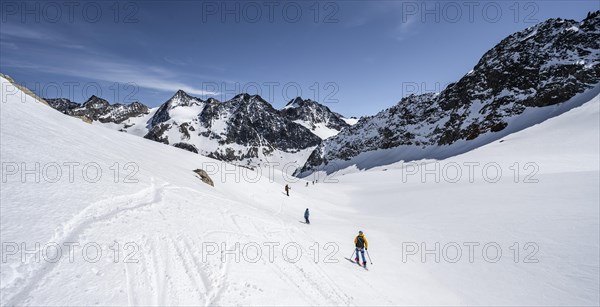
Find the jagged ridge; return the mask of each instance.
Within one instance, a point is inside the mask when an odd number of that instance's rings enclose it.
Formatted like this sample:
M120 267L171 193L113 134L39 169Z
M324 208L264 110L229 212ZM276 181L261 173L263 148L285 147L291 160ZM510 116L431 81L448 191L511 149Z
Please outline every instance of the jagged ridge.
M112 105L104 99L93 95L87 101L82 104L77 103L65 98L54 98L56 99L45 98L45 100L53 108L65 114L72 116L85 118L91 121L99 121L103 123L120 123L127 119L149 113L148 107L141 103L136 102L126 105L117 103Z
M507 128L509 118L519 117L527 108L535 108L553 105L566 101L578 94L594 88L600 81L600 11L589 14L582 22L559 19L551 19L509 36L483 55L473 70L438 94L428 94L406 97L395 106L373 116L362 118L356 125L325 141L314 151L301 171L307 173L322 168L332 161L348 161L362 153L408 145L423 147L436 147L455 144L459 140L473 140L484 134L502 131ZM403 160L401 152L395 161ZM426 150L420 158L427 158Z

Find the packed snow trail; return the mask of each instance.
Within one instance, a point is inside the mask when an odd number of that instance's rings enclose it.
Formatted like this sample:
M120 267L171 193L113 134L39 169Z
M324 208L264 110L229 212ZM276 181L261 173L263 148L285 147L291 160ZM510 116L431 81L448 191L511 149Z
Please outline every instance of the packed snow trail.
M419 175L404 176L409 169L400 164L352 174L338 174L305 188L305 181L291 182L290 197L284 196L284 177L252 176L257 174L188 152L70 118L14 90L2 78L1 137L2 180L0 218L2 249L0 305L417 305L464 304L599 305L598 196L599 98L550 120L463 155L443 161L423 161L431 163L497 162L508 175L494 184L484 180L480 171L471 183L465 179L456 183L421 181ZM433 249L436 243L481 243L471 263L465 248L461 260L452 264L443 257L436 263L433 255L406 255L402 242ZM354 250L352 242L359 229L365 232L374 262L368 272L345 260ZM43 253L37 263L30 253L22 261L22 246L31 251L38 242L42 247L55 246L49 243L77 242L72 260L64 246L59 260L51 263ZM538 162L537 183L522 183L528 173L521 173L516 184L508 168L515 162L525 163ZM496 242L503 250L502 258L494 264L483 259L480 246ZM211 175L216 187L210 187L199 180L191 170L209 165L218 167ZM279 243L271 260L266 248L258 258L252 246ZM281 249L290 242L299 245L302 256L295 262L293 249L285 255ZM537 244L536 263L522 262L532 252L523 248L529 242ZM47 170L38 180L32 174L21 176L22 162L29 169ZM238 261L229 251L238 244L246 249L245 258ZM62 165L64 177L53 183L53 167ZM299 223L307 206L311 213L311 225ZM520 260L515 262L510 247L519 242ZM66 164L79 163L70 182ZM102 169L102 176L95 180L93 169ZM95 259L95 245L101 247L101 256ZM87 177L82 176L84 166L92 167ZM83 246L93 247L82 254ZM7 246L18 248L12 253Z
M61 231L56 232L53 238L48 241L54 244L63 245L68 242L75 242L78 237L87 229L98 223L116 218L119 215L145 207L160 202L162 198L162 192L163 188L156 189L153 181L151 187L133 195L106 199L92 204L70 220L63 226ZM38 283L47 275L52 273L56 266L57 262L52 261L42 262L33 262L34 258L30 262L20 264L28 268L18 268L18 270L26 272L30 276L23 276L13 287L19 289L17 293L9 299L7 305L21 305L30 292L34 291L38 287ZM143 199L147 196L151 197L147 200ZM18 283L25 282L25 284Z

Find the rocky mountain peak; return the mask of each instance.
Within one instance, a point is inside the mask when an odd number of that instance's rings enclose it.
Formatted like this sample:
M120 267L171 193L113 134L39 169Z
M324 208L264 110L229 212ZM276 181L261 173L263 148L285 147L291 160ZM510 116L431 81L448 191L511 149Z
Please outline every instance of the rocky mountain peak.
M45 99L51 107L67 115L83 118L92 121L99 121L103 123L120 123L129 118L142 115L150 112L147 106L137 101L130 104L111 104L106 100L97 96L93 95L82 104L77 103L65 98L47 98Z
M45 101L53 108L62 113L67 114L73 109L81 107L81 105L66 98L46 98Z
M108 101L102 98L93 95L85 102L81 105L85 108L98 109L106 109L110 104Z
M525 110L545 107L565 102L579 94L597 89L600 79L600 12L593 12L582 22L560 19L551 19L508 36L483 55L472 70L456 82L449 85L439 94L428 94L405 97L397 105L372 116L362 118L357 124L326 140L312 154L302 171L310 171L324 166L333 161L341 162L350 161L362 153L397 148L396 155L388 154L385 161L391 163L404 160L440 157L442 152L455 144L464 150L482 142L470 142L484 135L488 141L494 140L494 135L501 136L508 126L512 132L516 128L511 126L512 122L523 120Z
M232 98L229 102L236 103L241 103L239 102L247 103L258 102L267 104L271 105L259 95L257 94L255 95L251 95L247 93L240 93Z
M212 97L210 97L205 101L209 104L213 104L220 103L220 101Z
M180 89L167 101L168 108L170 109L181 106L192 106L197 105L195 106L202 104L204 101L201 99L190 95L184 91Z
M286 107L291 107L295 108L300 107L303 105L304 101L301 97L297 97L295 98L290 100L286 105Z
M236 101L243 100L247 100L252 96L247 93L242 93L238 94L231 99L232 100L238 100Z
M341 115L330 110L328 107L310 99L303 99L300 97L296 97L288 102L284 108L280 112L284 116L290 120L301 124L313 131L316 131L319 127L322 129L340 131L345 128L349 127L349 124L343 120ZM330 134L322 135L322 137L326 137Z
M166 103L159 108L151 120L146 138L195 152L224 161L237 162L243 161L250 164L258 163L273 159L281 159L281 153L291 154L318 145L322 140L306 128L293 122L285 117L269 103L259 95L251 95L247 93L241 93L229 100L221 103L215 99L209 99L203 104L198 113L189 113L187 119L179 114L176 121L170 118Z

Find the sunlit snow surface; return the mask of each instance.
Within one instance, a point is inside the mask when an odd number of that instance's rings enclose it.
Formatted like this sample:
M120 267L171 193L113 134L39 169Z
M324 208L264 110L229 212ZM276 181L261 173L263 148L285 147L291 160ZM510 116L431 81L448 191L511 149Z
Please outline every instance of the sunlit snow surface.
M284 179L279 172L262 171L263 177L254 178L256 173L138 137L89 124L62 114L24 95L2 78L1 143L2 177L0 223L2 250L0 301L1 305L431 305L599 305L599 97L561 115L467 153L440 161L425 161L440 177L439 183L419 165L396 164L364 171L318 178L317 185L301 180L292 182L289 198L283 194ZM344 259L352 254L354 237L359 229L366 232L372 264L367 272ZM236 262L233 256L207 255L207 246L232 249L237 242L246 247L246 258ZM301 247L302 257L296 262L283 259L283 245L294 242ZM79 162L70 183L67 167L62 166L62 177L53 184L53 166ZM215 188L202 183L191 170L202 167L209 169ZM257 259L252 241L261 246L269 242L277 243L272 262L265 247ZM39 163L40 183L33 174L15 173L11 166L34 168ZM487 175L481 169L493 162L502 169L502 175L496 183L492 168ZM103 176L94 183L94 168L88 169L88 177L81 176L83 167L96 163ZM21 247L34 250L36 242L51 255L30 252L22 261ZM93 247L82 256L82 246L102 246L102 255L96 261ZM485 245L502 248L499 260L491 247L485 260L481 252ZM311 209L311 226L299 223L306 207ZM455 183L450 169L459 164L463 174ZM62 247L63 255L52 260L52 243ZM438 241L441 248L422 259L421 246L433 251ZM78 244L71 260L68 254L67 241ZM470 177L464 164L479 163ZM456 245L461 246L462 256L454 264ZM420 250L411 256L406 249L417 246ZM519 162L519 176L514 179L514 164ZM473 260L469 260L469 245L474 247ZM338 263L326 263L328 255ZM296 257L292 248L286 255ZM113 251L120 250L118 260Z

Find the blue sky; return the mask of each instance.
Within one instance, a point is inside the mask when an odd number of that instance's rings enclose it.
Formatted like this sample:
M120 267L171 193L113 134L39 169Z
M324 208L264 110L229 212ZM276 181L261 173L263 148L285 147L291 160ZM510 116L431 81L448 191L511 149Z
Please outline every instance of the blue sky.
M587 1L483 1L367 1L319 2L308 1L282 2L153 1L139 2L90 1L73 6L72 2L3 1L1 5L0 44L0 71L11 76L44 97L66 97L81 103L94 93L112 102L140 101L152 107L163 103L179 89L202 98L212 96L223 101L242 91L261 95L278 108L297 95L316 100L347 116L369 115L391 106L408 94L438 91L468 72L485 52L506 36L549 18L583 19L587 12L600 9L600 0Z

